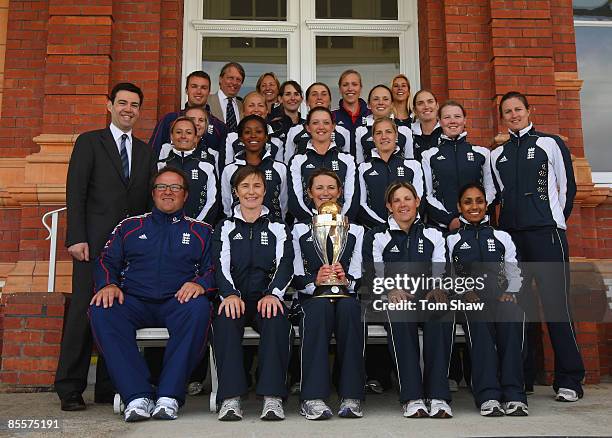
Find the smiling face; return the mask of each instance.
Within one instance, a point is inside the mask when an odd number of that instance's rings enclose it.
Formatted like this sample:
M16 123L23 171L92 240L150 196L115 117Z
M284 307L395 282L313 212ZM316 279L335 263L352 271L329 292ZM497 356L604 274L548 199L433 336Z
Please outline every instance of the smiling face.
M246 96L243 102L243 110L244 116L255 114L265 119L267 117L268 111L266 102L265 98L258 93L253 93Z
M193 120L196 126L197 131L196 136L197 134L198 139L203 137L208 127L208 121L206 113L202 108L189 108L185 113L185 116Z
M124 90L120 90L116 94L114 102L108 101L107 104L107 108L111 115L112 123L123 132L127 132L131 130L138 119L140 112L140 99L138 94L136 93Z
M172 128L171 137L172 143L176 149L183 151L189 151L195 148L197 143L197 135L193 125L190 121L182 120L175 123Z
M462 195L458 207L460 213L468 222L476 224L480 223L485 217L487 207L485 195L480 189L474 187L467 189Z
M210 91L210 83L207 79L195 76L192 76L186 86L187 100L188 106L202 106L206 105L207 101Z
M362 87L361 82L358 75L354 73L349 73L343 77L340 83L339 89L343 99L345 103L351 105L357 103L360 96Z
M392 86L392 93L394 102L405 102L409 98L410 94L410 88L408 83L403 77L398 77L393 81Z
M279 91L278 87L277 82L274 77L270 76L271 75L266 75L262 80L258 91L265 97L266 101L271 104L277 102Z
M440 122L444 135L450 138L455 138L464 132L466 117L465 117L462 109L457 106L449 105L442 108L440 118Z
M326 87L322 85L313 85L310 89L309 94L307 98L307 104L309 108L314 108L318 106L322 106L328 108L331 103L331 97Z
M313 142L322 143L331 143L331 137L334 130L335 126L330 115L327 111L319 110L310 113L309 117L309 121L306 128L312 138Z
M244 79L241 74L239 70L233 66L229 66L224 73L224 75L219 78L219 86L225 95L229 97L235 97L239 92L242 85Z
M502 120L507 127L514 132L518 132L530 125L529 117L531 112L525 107L525 104L518 98L514 97L508 99L503 102L501 111L502 115Z
M286 85L284 89L283 95L281 97L281 103L286 111L291 112L297 112L301 104L303 99L301 95L295 88L293 85Z
M266 127L264 127L258 120L250 120L245 123L243 131L240 139L243 143L247 151L259 153L264 149L266 143L267 137Z
M168 187L163 191L153 188L152 195L155 207L161 211L168 214L174 213L182 208L187 198L188 194L183 188L177 192L171 191L170 187ZM181 176L173 172L164 172L155 179L154 186L158 184L177 185L183 186L184 182Z
M394 151L396 147L397 133L395 125L392 121L383 121L376 124L373 128L372 136L375 145L380 155L386 154Z
M333 177L326 175L320 175L313 178L312 185L308 190L308 195L313 202L317 210L325 202L330 201L337 202L339 197L341 196L342 191L339 187L337 181Z
M401 187L393 192L390 202L386 202L386 206L395 220L400 225L408 223L415 221L420 203L420 199L413 194L412 191L405 187Z
M422 122L426 122L435 120L437 118L437 114L439 107L437 102L434 96L429 92L425 91L419 93L415 101L415 112L418 118Z
M392 98L391 94L386 88L382 87L376 87L370 93L368 105L372 112L374 118L383 117L389 116L392 110Z
M235 189L235 193L239 201L241 208L252 209L262 207L265 194L265 184L259 175L254 174L250 174L237 185Z

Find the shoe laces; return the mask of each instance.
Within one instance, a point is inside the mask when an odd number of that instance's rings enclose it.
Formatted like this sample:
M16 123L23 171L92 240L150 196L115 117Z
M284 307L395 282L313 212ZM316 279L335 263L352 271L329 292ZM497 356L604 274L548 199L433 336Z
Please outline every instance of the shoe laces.
M223 403L222 407L227 409L228 410L233 410L237 413L240 409L240 399L238 398L231 398L223 401Z
M167 397L159 397L157 401L156 405L172 409L176 411L178 410L178 403L176 399Z
M276 397L265 397L264 402L264 411L270 411L268 410L277 411L281 409L282 409L282 401L280 398Z
M151 408L154 404L153 400L146 398L141 398L133 400L128 404L126 411L128 409L140 409L146 412L150 412Z
M350 399L346 398L348 399L343 399L341 404L343 408L349 408L352 410L359 409L360 407L360 400L356 399Z
M481 409L486 410L492 409L495 407L499 407L500 406L498 401L496 400L487 400L481 405Z
M315 399L313 400L309 400L305 401L306 406L309 410L318 411L324 411L329 409L328 407L323 400L319 399Z

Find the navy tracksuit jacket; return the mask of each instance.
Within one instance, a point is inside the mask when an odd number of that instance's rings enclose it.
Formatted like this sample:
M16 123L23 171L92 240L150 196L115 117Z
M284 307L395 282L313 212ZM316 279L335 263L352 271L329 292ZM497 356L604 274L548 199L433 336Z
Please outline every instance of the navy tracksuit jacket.
M415 311L401 311L401 315L387 313L388 346L395 363L399 382L399 398L401 403L418 399L441 399L450 401L451 397L447 378L454 333L454 320L452 312L447 313L440 319L429 318L423 324L423 347L424 367L421 371L418 326L419 316L424 316L423 312ZM438 277L444 274L446 261L445 250L445 242L441 232L435 228L426 226L417 218L408 231L403 231L390 215L387 222L374 228L366 233L363 246L363 258L366 275L365 287L370 289L374 277L392 277L398 274L411 274ZM416 291L416 299L422 299L427 291Z
M356 296L337 299L334 303L330 299L313 297L316 277L323 263L318 256L312 239L311 224L307 222L299 222L294 225L292 232L294 252L294 275L293 286L298 291L302 312L300 323L301 345L301 364L302 374L300 400L325 399L329 397L331 389L328 356L328 347L333 332L336 340L339 377L337 389L340 398L364 399L365 374L363 353L364 349L365 324L361 317L361 309L359 301ZM361 225L350 224L346 247L339 261L349 282L348 291L353 295L361 277L361 253L364 229Z
M460 277L484 278L485 289L476 292L480 299L485 305L484 311L465 311L466 323L466 333L472 364L471 385L475 403L478 408L487 400L496 400L502 402L518 401L528 403L524 388L523 365L523 352L525 337L525 314L516 303L497 301L502 293L516 293L520 291L522 278L516 257L516 248L509 234L495 229L488 224L488 217L479 224L472 224L460 217L461 227L446 237L449 258L451 262L454 274Z
M288 132L284 145L284 162L288 165L294 155L305 153L308 144L311 139L311 136L308 132L304 124L294 125ZM351 135L348 130L340 126L336 126L335 130L332 133L332 142L334 142L340 151L350 154Z
M226 317L224 312L216 316L213 325L214 352L217 363L219 386L217 397L219 403L228 398L240 396L249 390L244 370L242 343L245 325L250 325L261 334L258 350L258 380L256 391L259 396L287 397L286 379L291 345L292 327L287 317L287 308L272 318L263 318L257 311L257 303L263 296L274 295L282 304L284 294L292 279L293 273L293 246L290 232L286 225L269 219L268 209L264 206L260 217L253 223L246 222L242 216L240 206L236 206L233 217L223 220L217 225L214 236L214 257L216 261L216 275L221 299L237 294L245 303L247 309L241 318L233 319Z
M415 160L403 158L398 147L395 153L390 157L388 163L381 159L376 148L372 152L372 156L370 160L359 165L358 173L360 188L360 210L357 221L365 226L370 227L385 223L388 216L385 197L386 190L391 183L398 181L407 182L413 184L419 197L423 197L423 173L420 163Z
M163 144L170 143L170 128L173 122L179 117L184 115L187 108L186 106L183 110L168 113L158 122L149 141L149 145L158 157ZM208 118L208 129L202 139L204 143L214 150L221 151L225 142L225 138L227 134L227 130L223 122L211 114L207 106Z
M372 159L372 153L376 148L373 139L372 128L374 120L373 114L366 117L366 124L358 127L355 131L355 158L358 165L365 161L366 162ZM396 122L398 131L397 144L403 156L408 159L414 158L413 143L412 133L409 127L398 124Z
M576 192L576 185L569 151L561 138L538 132L531 124L517 133L511 132L509 141L495 149L491 154L491 165L501 207L499 221L500 228L509 232L517 248L520 262L541 262L535 264L523 263L524 290L521 296L521 304L529 320L535 320L539 315L536 301L530 289L533 279L535 279L555 354L555 371L553 389L566 388L574 390L582 397L582 382L585 371L573 328L568 302L570 280L569 269L569 251L566 233L566 222L571 213ZM527 368L533 359L530 353ZM535 326L530 324L529 330L536 330Z
M342 213L353 219L356 215L358 210L359 189L357 181L357 175L355 162L352 156L341 151L333 141L324 155L320 155L309 142L304 154L296 154L289 163L289 212L299 221L310 220L313 205L307 194L307 185L309 177L315 169L325 168L336 172L342 184Z
M184 171L189 181L189 194L184 206L185 214L197 220L211 224L215 223L219 212L218 208L220 196L218 188L218 177L214 163L214 156L202 149L198 152L197 148L190 151L183 151L173 148L171 144L164 144L160 152L160 158L157 165L159 170L167 166Z
M237 132L232 132L227 135L224 148L221 154L220 160L222 164L220 165L223 167L231 163L239 152L243 151L245 147L241 140L238 137ZM270 152L271 156L278 161L283 161L284 154L283 147L283 143L281 139L275 136L271 136L266 146ZM272 129L270 125L268 125L268 135L272 134Z
M359 109L354 124L351 116L344 107L343 99L339 99L338 108L333 111L332 112L335 124L345 129L350 133L350 146L349 153L354 157L356 157L355 134L357 128L367 123L366 119L371 113L366 102L363 99L359 98Z
M269 216L272 221L283 222L288 208L288 193L287 168L284 163L274 160L270 153L268 146L258 167L264 172L266 191L263 203L270 211ZM233 184L233 176L240 168L246 166L245 153L242 151L235 155L234 161L225 167L221 179L221 196L223 207L223 211L226 217L230 217L233 211L233 207L237 204L238 200L232 190Z
M439 145L430 148L422 153L422 164L426 187L428 220L431 224L446 229L452 220L459 217L457 206L459 190L466 184L474 182L482 184L485 188L487 204L491 205L495 197L495 190L490 167L490 154L487 148L472 145L467 140L467 133L463 132L457 139L451 139L442 134Z
M117 226L95 264L94 276L96 292L113 283L123 291L125 301L122 305L116 300L110 308L90 306L90 316L94 339L105 356L109 373L114 384L126 404L137 398L172 397L184 403L186 381L204 353L211 313L209 298L216 291L212 258L212 228L208 225L185 216L182 210L169 214L154 208L152 213L126 219ZM170 335L165 352L164 365L156 392L152 386L148 368L138 349L134 336L135 330L146 327L167 327ZM206 293L181 304L175 294L187 282L198 283Z
M422 153L430 148L438 145L440 137L442 134L442 129L438 122L431 134L427 135L423 134L420 121L416 120L410 127L413 135L413 144L414 158L420 162L422 158Z

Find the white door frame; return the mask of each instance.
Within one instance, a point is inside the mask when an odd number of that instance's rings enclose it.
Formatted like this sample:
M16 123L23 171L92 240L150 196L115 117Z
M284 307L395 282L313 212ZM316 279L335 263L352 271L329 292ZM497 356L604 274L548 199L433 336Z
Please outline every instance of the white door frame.
M201 70L202 40L203 36L236 37L271 37L287 39L287 78L296 80L305 88L316 80L316 36L348 36L399 37L400 71L410 78L413 91L420 88L419 50L417 0L398 0L398 20L363 20L319 19L315 18L315 0L287 0L287 21L215 20L203 20L203 0L184 0L183 47L181 89L185 88L185 77L192 71ZM212 78L211 89L217 89L217 78ZM181 92L184 105L186 96Z

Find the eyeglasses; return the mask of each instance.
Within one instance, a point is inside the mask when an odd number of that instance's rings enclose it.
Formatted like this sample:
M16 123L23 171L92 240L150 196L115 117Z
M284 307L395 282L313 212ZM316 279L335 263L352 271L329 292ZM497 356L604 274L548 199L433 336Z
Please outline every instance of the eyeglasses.
M169 188L172 192L179 192L185 188L182 185L178 184L163 184L159 183L161 184L156 184L152 187L156 190L161 192L165 191Z

